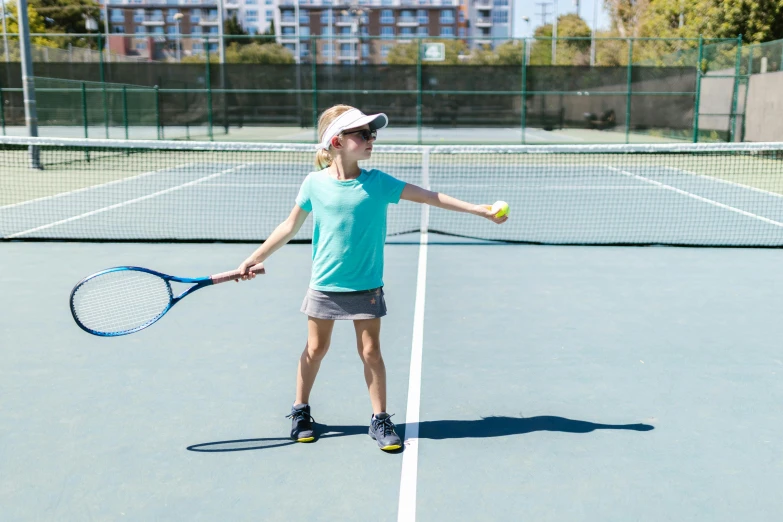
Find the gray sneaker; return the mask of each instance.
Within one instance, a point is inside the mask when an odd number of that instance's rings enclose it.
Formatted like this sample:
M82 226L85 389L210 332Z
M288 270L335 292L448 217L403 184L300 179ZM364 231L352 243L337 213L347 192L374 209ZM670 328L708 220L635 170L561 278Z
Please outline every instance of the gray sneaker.
M303 404L297 404L292 407L291 413L286 418L292 418L292 426L290 434L291 439L298 442L312 442L315 438L312 422L313 424L314 420L310 414L310 406Z
M386 413L371 416L371 424L369 430L369 434L378 444L381 449L385 451L392 451L400 449L402 445L401 438L395 433L395 425L391 420L391 416Z

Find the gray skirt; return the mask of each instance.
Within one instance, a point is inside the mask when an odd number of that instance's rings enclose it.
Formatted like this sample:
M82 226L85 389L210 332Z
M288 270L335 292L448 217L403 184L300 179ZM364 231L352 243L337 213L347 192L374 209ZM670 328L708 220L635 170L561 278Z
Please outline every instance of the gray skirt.
M301 308L301 312L311 317L322 319L341 320L373 319L385 316L387 312L383 289L381 287L374 289L355 292L324 292L308 288L304 301Z

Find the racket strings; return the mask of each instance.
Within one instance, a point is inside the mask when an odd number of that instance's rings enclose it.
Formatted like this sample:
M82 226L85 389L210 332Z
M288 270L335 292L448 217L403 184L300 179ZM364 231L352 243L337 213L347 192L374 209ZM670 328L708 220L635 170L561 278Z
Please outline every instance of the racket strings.
M87 281L78 288L73 297L73 310L78 321L88 329L104 333L120 333L139 328L157 319L168 307L171 297L171 290L166 281L159 277L145 272L130 270L121 270L100 275Z

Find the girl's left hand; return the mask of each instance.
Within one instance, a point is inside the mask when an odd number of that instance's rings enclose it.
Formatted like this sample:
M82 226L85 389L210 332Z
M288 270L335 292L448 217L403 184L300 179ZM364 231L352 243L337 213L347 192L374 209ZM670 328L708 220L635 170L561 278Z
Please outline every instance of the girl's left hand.
M475 213L480 216L490 220L497 224L501 224L508 220L508 215L497 218L491 210L493 205L477 205Z

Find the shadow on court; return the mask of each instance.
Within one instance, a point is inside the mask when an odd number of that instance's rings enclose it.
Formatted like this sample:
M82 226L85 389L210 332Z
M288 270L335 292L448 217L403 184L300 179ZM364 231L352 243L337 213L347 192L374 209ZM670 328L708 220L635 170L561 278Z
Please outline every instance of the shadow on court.
M642 423L618 425L596 423L553 416L540 416L528 418L494 416L475 420L450 420L424 421L419 424L419 439L439 440L467 438L486 438L519 435L540 431L545 431L583 434L598 430L626 430L643 432L653 430L653 426ZM268 449L283 447L296 443L287 438L258 438L204 443L188 446L187 450L201 452L229 452ZM367 434L368 426L361 425L341 426L332 426L316 423L314 425L320 439ZM405 424L401 424L396 426L398 434L404 439L405 433Z

